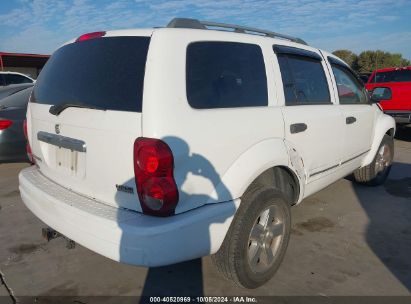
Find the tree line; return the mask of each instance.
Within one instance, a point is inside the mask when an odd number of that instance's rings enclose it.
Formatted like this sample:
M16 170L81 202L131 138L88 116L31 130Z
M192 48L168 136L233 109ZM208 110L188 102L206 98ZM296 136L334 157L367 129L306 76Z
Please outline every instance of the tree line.
M380 50L373 51L369 50L362 52L358 55L349 50L343 50L334 50L333 54L345 61L354 70L361 74L365 74L370 73L374 70L389 67L402 67L411 65L410 61L402 57L402 55L398 53L393 53L387 52Z

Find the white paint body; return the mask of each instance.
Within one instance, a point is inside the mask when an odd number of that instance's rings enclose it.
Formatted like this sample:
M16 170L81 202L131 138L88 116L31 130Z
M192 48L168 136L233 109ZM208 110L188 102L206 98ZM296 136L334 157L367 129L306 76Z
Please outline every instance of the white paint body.
M48 112L49 106L29 103L27 117L30 143L38 165L24 170L20 174L20 189L23 200L30 210L48 225L87 248L120 262L149 266L166 265L215 253L222 243L245 190L261 173L277 165L287 168L297 176L300 190L296 203L372 161L383 135L395 127L394 120L380 111L376 105L340 105L335 81L327 57L332 55L311 47L283 40L253 35L209 30L175 29L151 29L147 30L128 30L107 32L106 36L151 36L145 72L142 113L69 108L56 117ZM268 107L197 110L190 107L186 95L186 47L194 41L230 41L256 44L261 47L266 68L268 99ZM136 193L133 166L133 142L139 136L163 139L170 147L175 161L174 176L179 187L180 199L174 216L161 218L143 215ZM332 104L285 107L282 80L278 62L272 47L276 44L296 47L315 52L325 58L322 62L329 87ZM60 127L61 135L85 141L88 152L76 154L76 171L58 168L55 163L74 161L56 147L37 140L37 133L41 131L53 133L57 123ZM305 133L290 134L289 124L304 122L309 126ZM134 189L134 195L117 191L115 184L125 185ZM350 115L357 115L358 125L346 125L345 118Z

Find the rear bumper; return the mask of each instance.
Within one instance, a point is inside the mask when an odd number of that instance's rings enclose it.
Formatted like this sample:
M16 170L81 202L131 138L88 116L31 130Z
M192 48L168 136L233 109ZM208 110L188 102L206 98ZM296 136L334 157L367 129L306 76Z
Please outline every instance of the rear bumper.
M411 111L405 110L407 111L393 110L387 110L383 112L393 117L395 119L396 123L403 123L408 124L406 123L411 123Z
M73 192L53 182L44 176L34 165L21 171L19 177L21 197L26 206L39 218L49 226L85 247L111 259L124 263L145 266L159 266L171 264L204 256L216 252L220 247L231 222L234 214L239 204L239 200L209 205L181 214L165 218L153 217L125 209L109 206Z

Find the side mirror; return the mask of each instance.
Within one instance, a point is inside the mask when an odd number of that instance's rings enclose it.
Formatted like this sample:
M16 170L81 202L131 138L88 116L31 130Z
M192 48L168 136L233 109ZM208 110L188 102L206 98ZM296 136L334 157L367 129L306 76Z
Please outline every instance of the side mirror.
M390 88L384 87L377 87L372 90L370 98L372 103L377 103L383 100L390 100L392 97L392 92Z

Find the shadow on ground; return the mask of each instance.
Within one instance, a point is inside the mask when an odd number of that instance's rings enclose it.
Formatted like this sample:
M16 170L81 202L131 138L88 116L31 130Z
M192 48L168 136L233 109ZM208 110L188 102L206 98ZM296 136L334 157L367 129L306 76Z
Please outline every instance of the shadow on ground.
M194 260L163 267L150 268L146 278L141 297L174 295L195 296L200 296L204 295L203 286L202 262L200 258Z
M404 141L411 142L411 123L410 125L404 126L397 126L397 128L395 136L396 139Z
M359 200L369 219L369 223L366 233L366 242L380 260L399 281L411 292L411 185L411 165L402 163L394 163L391 169L409 175L399 179L394 179L391 173L385 184L378 188L363 186L353 183L353 187ZM380 187L387 193L376 196L375 193L380 191Z

